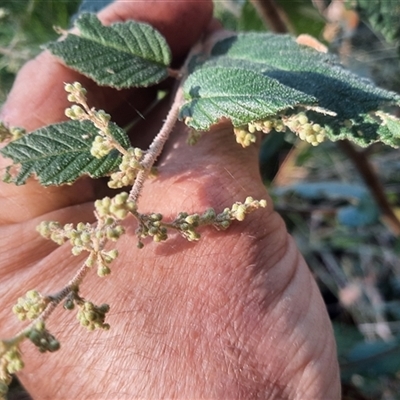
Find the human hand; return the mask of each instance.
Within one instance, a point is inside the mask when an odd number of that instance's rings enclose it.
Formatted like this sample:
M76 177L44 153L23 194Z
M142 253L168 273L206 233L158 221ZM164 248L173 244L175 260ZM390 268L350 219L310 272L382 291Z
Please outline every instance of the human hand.
M26 366L19 377L34 399L49 399L218 398L339 399L339 381L335 347L330 322L318 289L292 238L287 234L283 221L274 211L258 172L257 146L243 149L235 143L231 126L225 122L206 133L194 148L185 143L187 133L183 124L178 125L160 160L158 178L146 183L138 205L141 212L157 212L173 217L180 211L201 212L210 207L220 210L249 196L268 199L268 208L251 213L244 222L234 224L225 232L205 228L201 241L193 244L178 236L160 244L148 242L142 250L137 249L131 218L125 221L128 233L121 238L118 245L120 255L112 267L112 274L103 280L92 274L87 277L81 287L81 295L98 304L106 302L112 306L107 318L111 330L87 333L66 310L58 310L48 321L49 330L61 341L61 348L56 354L40 354L28 343L22 347ZM0 202L0 279L2 338L19 332L20 325L9 311L18 296L33 288L47 294L60 289L80 266L82 259L72 256L68 245L58 247L38 236L34 228L43 220L66 222L93 221L93 202L102 190L96 181L82 179L71 186L42 188L33 179L20 188L1 183ZM123 123L127 112L141 111L155 94L151 89L117 92L96 87L90 81L67 69L46 52L23 68L0 118L11 125L22 126L29 130L63 119L67 104L62 82L80 81L88 90L90 104L117 116L116 122ZM107 22L132 18L150 22L166 36L175 56L184 55L208 25L211 15L211 2L127 2L120 1L100 12L100 18ZM160 106L145 120L135 136L152 136L166 112Z

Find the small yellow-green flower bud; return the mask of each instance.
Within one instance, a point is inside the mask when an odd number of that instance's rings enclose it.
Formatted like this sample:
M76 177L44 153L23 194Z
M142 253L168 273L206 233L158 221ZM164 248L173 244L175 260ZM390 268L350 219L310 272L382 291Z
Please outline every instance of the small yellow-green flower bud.
M79 222L77 225L77 230L82 231L86 228L86 224L82 222Z
M193 230L191 230L186 233L186 234L189 241L198 241L200 239L201 235L197 232Z
M209 208L202 214L201 219L206 223L214 220L216 216L215 210L213 208Z
M224 221L223 221L218 225L220 225L222 229L226 229L230 226L231 222L232 221L226 220Z
M111 116L104 111L102 110L100 110L96 112L96 116L102 124L107 125L111 118Z
M73 246L71 249L71 253L75 256L77 256L81 254L84 249L84 248L77 246Z
M74 103L78 102L79 100L75 94L74 93L70 93L69 95L68 93L67 99L69 102Z
M299 113L298 116L298 120L301 125L303 125L307 123L308 122L308 118L305 113Z
M70 83L66 83L64 86L64 90L69 93L72 93L74 90L74 86Z
M39 321L37 321L35 325L35 329L38 331L42 331L45 330L45 322L41 320Z
M54 352L60 349L60 344L58 340L54 339L53 339L49 341L47 349L51 352Z

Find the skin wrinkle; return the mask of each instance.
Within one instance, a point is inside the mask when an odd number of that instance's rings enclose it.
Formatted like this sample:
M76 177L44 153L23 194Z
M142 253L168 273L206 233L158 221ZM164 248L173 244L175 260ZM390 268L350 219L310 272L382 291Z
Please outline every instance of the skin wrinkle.
M187 243L178 234L162 245L146 241L146 249L141 252L135 248L134 225L132 217L125 222L129 233L123 236L117 246L121 251L117 262L112 265L112 274L103 282L91 272L81 289L81 294L95 303L110 302L111 310L107 318L112 327L110 331L87 334L76 323L74 313L59 311L49 320L62 344L59 354L45 355L39 362L36 350L27 345L24 350L28 366L21 376L36 398L56 400L84 399L185 398L288 398L287 382L308 382L304 375L278 376L285 362L301 364L301 353L297 347L311 333L304 320L299 322L291 316L304 306L295 277L290 276L294 269L303 278L299 284L304 286L311 278L304 266L297 270L297 250L287 235L284 224L272 210L272 201L268 198L268 209L259 210L243 223L234 223L225 233L207 227L200 243ZM224 206L249 194L258 199L266 196L258 171L256 147L244 150L235 144L230 126L226 125L200 140L194 151L184 144L185 137L177 125L177 134L171 138L170 160L164 164L159 178L147 184L139 205L141 211L160 211L167 216L187 207L189 211L202 211L204 206L214 206L219 213ZM45 293L58 289L79 265L79 258L73 257L65 246L50 253L35 265L35 275L26 270L9 284L19 284L22 290L36 286ZM61 210L62 218L74 215L79 206ZM292 290L277 302L288 279ZM88 208L79 217L93 218L92 209ZM322 315L321 327L326 317L321 310L316 314L314 305L312 318ZM304 352L311 351L314 344L310 339ZM132 7L139 7L149 2L131 2ZM168 12L174 3L161 2ZM93 348L86 359L80 356L89 348ZM51 219L60 220L58 212L52 212ZM87 367L93 372L88 379L84 372ZM278 259L286 251L293 255ZM314 289L313 294L322 305L321 300ZM322 340L321 345L330 345L330 341ZM7 302L11 301L11 295L7 293Z
M242 244L238 244L238 248L240 251L240 247L242 246ZM244 244L243 245L246 247L249 247ZM244 235L243 234L243 236L244 236ZM239 297L240 297L240 296L239 295ZM229 317L229 319L230 319L230 318Z
M315 378L308 380L308 385L304 385L303 390L304 394L296 392L295 390L295 394L299 400L301 400L305 393L310 393L313 391L317 392L320 385L318 378L319 365L321 364L321 360L325 358L328 360L334 359L336 355L335 346L329 347L321 343L317 344L317 353L320 357L316 358L320 361L316 361L312 354L308 354L308 358L305 358L303 362L303 367L301 368L303 376L313 375ZM314 301L318 301L315 298L315 290L313 294L314 299L309 298L307 312L311 307ZM339 378L333 374L332 374L331 380ZM311 277L310 276L311 285L315 285L315 281L311 281ZM325 394L324 398L328 399L327 394ZM308 340L304 337L304 341ZM316 351L314 346L313 350ZM328 354L326 355L327 350ZM317 374L314 372L317 371Z
M0 262L0 269L4 275L8 274L15 275L17 270L19 274L22 269L28 270L35 267L36 263L49 254L60 247L52 242L41 237L36 230L36 228L42 220L52 220L53 212L26 222L22 222L1 227L2 233L0 240L0 250L3 256ZM86 216L88 208L93 209L93 203L87 203L73 208L75 212L72 218L70 214L71 208L67 207L66 209L57 211L57 219L61 223L76 223L82 220L82 214ZM13 237L17 237L18 241L12 240ZM18 251L13 251L13 249L18 249Z
M236 343L239 340L238 344L236 346L237 349L242 348L240 349L244 349L246 346L245 340L242 340L236 339ZM231 315L227 315L229 316L225 316L226 320L230 321L232 320L236 320L238 319L237 316ZM250 336L251 338L252 332L247 329L248 336ZM242 337L243 335L239 333L238 332L237 337ZM230 307L234 310L237 310L237 307ZM239 314L242 314L242 312L243 311L239 310ZM238 328L235 328L234 331L238 331ZM242 301L241 306L243 306L243 302ZM258 328L256 327L253 329L255 330ZM253 300L250 300L250 304L252 301ZM238 297L240 298L240 294ZM238 353L241 354L242 352Z
M320 393L317 383L320 383L318 379L319 370L317 365L314 362L310 364L310 358L315 356L308 353L308 356L301 360L300 364L297 367L297 371L302 372L302 376L307 376L307 370L305 369L308 365L311 374L314 375L315 384L312 388L315 393ZM294 313L294 309L292 307L291 319L293 322L294 314L300 322L297 326L305 323L305 318L302 316L309 316L310 306L319 300L315 298L316 291L312 290L313 298L309 297L307 299L307 304L302 314ZM288 397L302 399L301 395L298 392L298 387L302 387L302 385L290 383L289 387L292 386L293 393ZM288 374L288 369L291 369L295 361L295 357L290 363L280 363L287 366L280 373L281 375ZM304 354L305 349L311 350L307 344L310 339L305 337L301 339L306 346L299 344L295 347L301 346L302 351ZM308 274L309 280L311 286L315 286L315 282L311 279L311 275ZM292 344L294 341L290 337L284 342ZM314 321L310 323L316 327L319 322ZM298 351L291 352L297 354L301 357ZM324 346L321 350L323 351L327 348ZM297 268L296 275L300 271ZM303 262L303 267L307 268ZM290 334L295 335L294 331ZM283 326L286 322L282 322ZM293 275L293 280L296 278ZM312 350L315 351L315 346ZM331 357L327 359L333 359Z
M247 337L251 337L252 332L250 331L249 333L247 330L246 335ZM291 280L295 278L293 277L292 275ZM290 285L291 282L289 281L288 285ZM257 351L254 353L258 354ZM290 340L287 341L290 343ZM287 371L282 371L284 372L282 374L285 372ZM247 323L246 326L248 326Z

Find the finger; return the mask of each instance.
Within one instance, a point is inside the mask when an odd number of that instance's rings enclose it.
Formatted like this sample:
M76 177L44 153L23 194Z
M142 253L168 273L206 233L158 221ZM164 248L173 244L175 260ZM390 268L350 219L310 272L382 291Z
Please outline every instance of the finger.
M34 129L47 124L65 119L64 110L68 105L63 87L63 82L80 81L87 87L94 105L107 110L113 107L118 107L123 99L130 95L130 91L117 92L110 89L99 88L90 80L67 68L48 52L44 52L24 66L18 76L7 101L1 111L0 119L12 126L21 126L28 130ZM178 57L185 53L206 28L211 17L212 1L188 2L166 2L162 0L136 2L116 1L99 14L100 19L106 23L123 20L130 18L148 22L165 35L172 48L173 55ZM8 220L17 222L83 201L87 201L94 196L94 190L90 188L63 187L48 189L39 188L37 183L29 181L27 185L17 188L7 185L1 184L0 205L2 210L7 210ZM147 91L138 91L137 103L132 103L132 109L139 109L142 104L148 102ZM0 169L9 163L0 158ZM30 195L43 201L30 202Z
M101 107L111 111L132 94L130 90L117 91L109 88L99 88L90 80L67 68L56 58L44 51L36 58L25 65L20 72L13 88L1 113L1 119L10 125L23 126L28 131L60 119L64 119L64 110L68 105L62 83L78 80L88 89L90 101L97 107ZM160 0L142 2L133 2L117 1L109 6L99 13L99 17L102 22L108 24L113 22L126 20L130 18L150 23L165 36L170 46L175 59L181 57L199 38L207 26L211 17L212 5L211 1L189 2L167 2ZM140 103L148 103L140 100L143 96L143 91L139 91L137 98L140 102L134 106L140 109Z

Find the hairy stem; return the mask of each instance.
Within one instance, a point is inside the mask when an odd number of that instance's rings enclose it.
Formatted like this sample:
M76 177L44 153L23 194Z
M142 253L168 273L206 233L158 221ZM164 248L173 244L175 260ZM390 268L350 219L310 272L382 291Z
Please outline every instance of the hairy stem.
M54 311L63 299L64 299L77 287L78 287L90 268L84 263L65 287L55 294L50 296L52 300L50 302L38 317L30 323L27 327L22 330L15 336L16 338L25 337L26 333L30 331L39 321L46 321L49 317Z
M162 127L150 146L142 162L143 169L138 173L133 186L129 195L129 200L137 202L143 187L145 181L150 172L150 170L161 153L166 142L178 119L179 111L183 98L183 93L181 85L177 91L173 103Z

